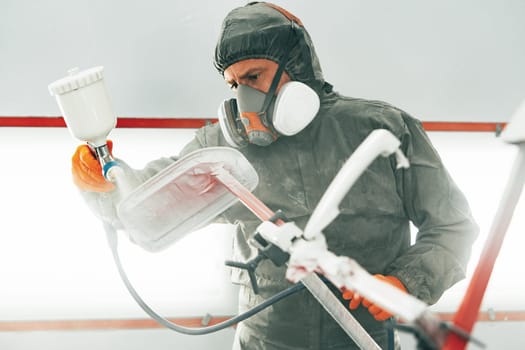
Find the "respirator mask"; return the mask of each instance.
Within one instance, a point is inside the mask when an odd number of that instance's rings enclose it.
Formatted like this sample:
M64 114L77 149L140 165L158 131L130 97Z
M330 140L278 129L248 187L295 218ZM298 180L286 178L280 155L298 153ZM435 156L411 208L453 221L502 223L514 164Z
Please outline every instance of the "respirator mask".
M319 110L320 101L316 92L306 84L296 81L286 82L275 96L275 91L283 70L282 64L280 64L268 92L264 93L248 86L240 84L237 88L237 98L226 100L220 105L218 114L220 127L227 142L234 147L242 147L250 143L260 146L268 146L281 135L290 136L297 134L311 122Z

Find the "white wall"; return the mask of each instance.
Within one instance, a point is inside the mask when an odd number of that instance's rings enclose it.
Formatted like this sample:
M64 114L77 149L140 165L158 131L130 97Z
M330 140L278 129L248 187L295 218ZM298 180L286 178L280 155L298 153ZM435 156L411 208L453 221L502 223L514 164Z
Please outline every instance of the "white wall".
M302 18L314 40L327 80L333 83L338 91L354 96L386 100L425 120L505 121L524 96L525 77L525 23L522 19L525 3L520 0L493 1L453 0L435 1L401 0L393 2L362 0L341 0L328 2L275 0ZM105 66L107 79L117 114L124 116L214 117L220 102L231 95L212 66L212 54L222 18L232 8L247 1L233 0L172 1L168 0L133 1L75 0L1 0L0 5L0 115L55 115L60 114L46 89L49 83L65 75L70 67L87 68L98 65Z
M168 330L160 329L148 329L144 330L106 330L82 331L8 332L0 333L0 345L3 349L14 350L68 350L72 349L81 350L117 350L121 349L130 350L143 350L147 349L164 350L228 350L232 347L234 330L228 329L208 335L196 336L181 335Z

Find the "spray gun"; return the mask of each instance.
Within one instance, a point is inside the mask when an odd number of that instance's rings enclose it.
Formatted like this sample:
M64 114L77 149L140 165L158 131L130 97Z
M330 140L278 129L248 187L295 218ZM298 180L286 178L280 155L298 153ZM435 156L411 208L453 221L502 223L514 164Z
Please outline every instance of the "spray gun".
M73 136L78 139L87 143L101 164L103 176L110 181L115 181L116 174L115 170L120 168L111 154L106 140L108 135L116 125L116 117L112 109L108 93L103 78L103 67L99 66L82 71L77 68L70 69L67 76L52 83L48 87L51 94L55 96L67 126Z

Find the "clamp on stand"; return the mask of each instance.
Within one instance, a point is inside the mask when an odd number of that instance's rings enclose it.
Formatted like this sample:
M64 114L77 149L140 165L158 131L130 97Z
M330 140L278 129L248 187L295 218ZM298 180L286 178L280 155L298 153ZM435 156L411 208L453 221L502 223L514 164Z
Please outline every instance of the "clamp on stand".
M255 271L259 263L265 259L269 259L277 266L282 266L289 260L290 256L287 252L261 234L258 229L250 240L250 244L258 249L258 254L252 259L246 262L239 262L228 260L224 261L226 266L234 267L246 270L249 276L251 285L255 294L259 294L259 289L256 278ZM273 216L269 218L268 223L274 224L280 221L285 223L285 227L288 220L281 210L277 210Z

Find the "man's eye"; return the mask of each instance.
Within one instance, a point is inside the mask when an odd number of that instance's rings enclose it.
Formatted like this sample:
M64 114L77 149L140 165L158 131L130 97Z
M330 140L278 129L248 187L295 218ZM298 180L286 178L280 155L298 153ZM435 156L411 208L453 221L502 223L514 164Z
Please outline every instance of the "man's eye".
M252 81L256 81L259 77L260 74L258 73L256 74L251 74L247 76L248 80Z

